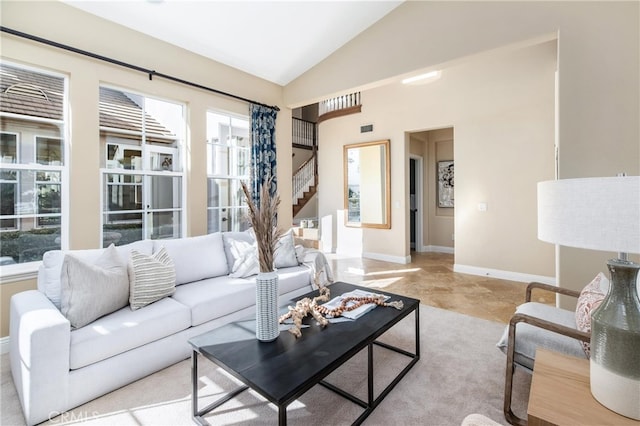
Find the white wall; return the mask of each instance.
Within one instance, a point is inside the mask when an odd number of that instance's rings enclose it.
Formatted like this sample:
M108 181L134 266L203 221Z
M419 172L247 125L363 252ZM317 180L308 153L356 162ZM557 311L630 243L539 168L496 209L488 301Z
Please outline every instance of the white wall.
M391 174L392 226L390 230L364 229L355 233L336 224L331 234L337 252L346 252L340 244L348 244L350 252L361 243L364 256L403 262L410 257L408 210L410 137L405 133L453 126L455 133L454 154L456 170L455 262L462 266L491 269L545 277L554 276L554 247L536 239L536 182L554 177L554 88L556 61L556 42L552 41L518 50L489 54L444 69L439 80L425 85L403 85L397 82L362 92L362 113L323 122L320 126L320 170L327 170L342 154L343 145L389 138L391 142ZM339 224L343 200L343 191L319 191L319 216L334 216L332 223ZM337 188L342 186L342 170L333 167L334 173L320 173L320 188ZM373 124L374 132L360 134L361 124ZM487 212L478 212L478 202L488 202ZM429 149L422 154L429 156Z
M461 60L490 50L527 44L533 39L558 38L558 112L559 178L611 176L622 170L631 175L640 175L640 128L637 123L640 112L640 3L611 1L541 2L484 2L410 1L404 3L321 63L285 87L285 100L288 105L303 105L327 96L378 86L402 75L408 75ZM580 289L605 267L604 262L613 255L560 247L557 274L559 286ZM509 256L529 257L536 252L537 244L520 252L514 249L509 252ZM478 181L476 186L479 195L496 181ZM477 249L473 244L464 250L466 259L475 263L471 251ZM462 210L456 223L457 237L461 237L458 222L467 220ZM495 259L505 254L498 249L492 252ZM507 118L519 113L515 108ZM463 160L456 151L456 162ZM523 160L519 165L524 168L528 163ZM535 227L527 232L532 235L536 232ZM511 218L505 214L508 227ZM521 202L518 196L515 201L519 206ZM478 81L479 89L485 84Z

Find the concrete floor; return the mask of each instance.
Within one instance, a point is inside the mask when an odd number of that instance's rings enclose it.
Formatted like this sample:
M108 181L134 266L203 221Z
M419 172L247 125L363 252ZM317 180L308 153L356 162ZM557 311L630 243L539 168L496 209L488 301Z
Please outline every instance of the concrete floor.
M326 255L333 268L335 281L342 281L416 298L424 304L498 322L507 323L518 305L524 302L526 283L458 273L453 272L454 255L439 253L414 253L412 255L412 263L402 264L330 254ZM555 303L555 298L546 294L533 292L533 300L545 303Z

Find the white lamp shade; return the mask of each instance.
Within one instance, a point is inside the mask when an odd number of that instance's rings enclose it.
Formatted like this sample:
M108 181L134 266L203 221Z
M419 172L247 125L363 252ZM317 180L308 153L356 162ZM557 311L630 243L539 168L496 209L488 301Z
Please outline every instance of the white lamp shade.
M619 177L568 179L542 182L538 183L538 238L543 241L573 247L624 253L640 253L640 176Z

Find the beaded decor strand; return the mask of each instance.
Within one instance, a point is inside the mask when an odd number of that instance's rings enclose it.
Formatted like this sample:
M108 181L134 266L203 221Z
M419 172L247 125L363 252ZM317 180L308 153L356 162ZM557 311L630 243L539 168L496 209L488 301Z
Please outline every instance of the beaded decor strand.
M287 330L297 338L301 337L301 327L303 318L310 314L319 324L323 328L327 326L329 322L325 316L330 317L338 317L344 313L358 308L363 305L372 303L378 306L389 307L393 307L399 310L403 308L403 302L399 301L385 302L384 296L380 295L376 296L346 297L337 308L331 310L321 304L327 302L330 296L330 291L328 287L322 286L319 290L319 296L312 298L305 298L298 301L295 306L288 306L288 312L279 318L279 322L282 323L292 317L294 325ZM353 301L354 303L349 306Z

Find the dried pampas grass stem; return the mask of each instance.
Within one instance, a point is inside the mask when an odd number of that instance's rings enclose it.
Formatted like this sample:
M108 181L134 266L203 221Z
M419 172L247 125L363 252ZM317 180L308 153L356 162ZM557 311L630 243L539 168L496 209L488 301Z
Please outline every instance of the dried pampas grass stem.
M242 182L242 189L246 197L249 209L249 217L256 237L260 272L270 272L274 270L274 266L275 248L278 241L283 234L282 230L277 227L277 212L280 202L280 198L277 193L271 198L270 191L273 178L270 176L262 185L260 191L260 203L259 207L255 205L248 188L244 182Z

